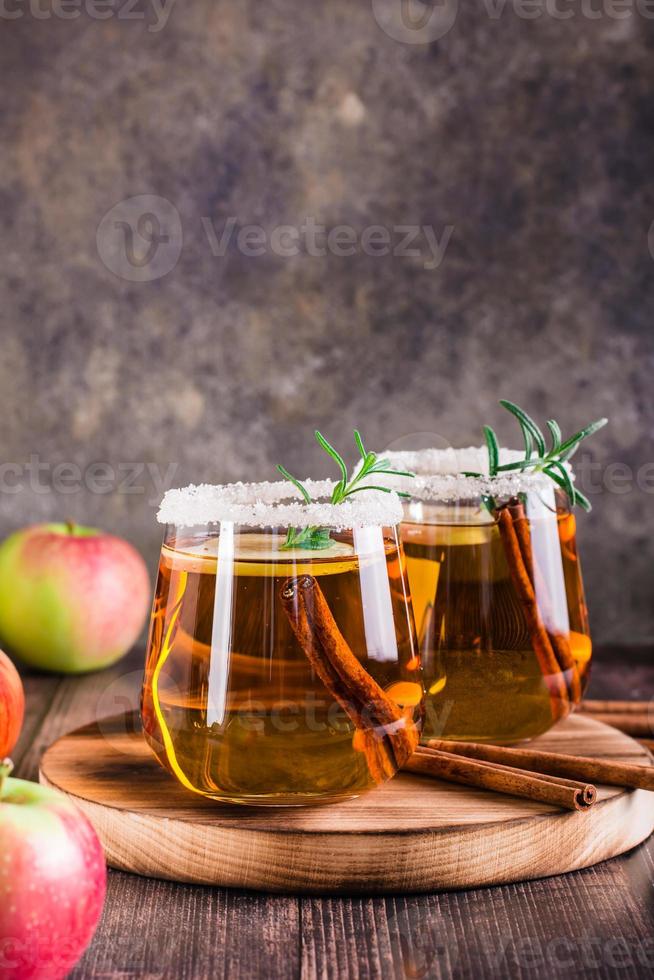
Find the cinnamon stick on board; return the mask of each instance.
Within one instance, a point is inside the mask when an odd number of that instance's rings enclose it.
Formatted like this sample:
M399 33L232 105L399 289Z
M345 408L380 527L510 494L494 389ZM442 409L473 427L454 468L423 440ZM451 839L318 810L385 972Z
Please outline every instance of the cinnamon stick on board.
M513 767L476 759L465 758L450 752L420 746L405 766L403 770L416 774L433 776L444 780L550 804L572 810L583 811L589 809L596 801L596 790L594 786L562 777L539 774Z
M479 761L516 767L522 770L603 784L654 791L654 766L646 766L616 761L562 754L518 747L503 747L476 743L447 741L431 738L427 743L428 748Z
M595 720L611 726L633 737L651 738L654 734L654 718L652 719L647 715L640 715L629 713L622 714L612 713L583 712L587 717L591 717Z
M614 713L622 715L631 714L648 715L650 712L654 721L654 698L649 701L611 700L600 700L586 699L578 710L588 713L596 713L607 714Z
M419 741L419 733L413 718L404 713L401 707L389 697L357 659L340 631L316 578L306 575L286 580L281 591L282 604L297 640L314 670L331 695L347 713L357 728L353 742L355 747L364 753L371 775L378 783L393 775L411 756Z
M633 736L648 739L654 738L654 701L606 701L590 700L582 703L579 710L583 713L591 716L595 719Z

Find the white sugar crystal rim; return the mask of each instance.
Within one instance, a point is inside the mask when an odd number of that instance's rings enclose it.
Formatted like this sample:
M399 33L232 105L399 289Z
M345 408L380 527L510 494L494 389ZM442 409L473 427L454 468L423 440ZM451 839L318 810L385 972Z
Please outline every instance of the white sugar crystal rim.
M307 505L298 489L288 482L237 483L225 485L191 485L185 488L168 490L163 499L156 518L160 523L184 527L213 524L225 521L252 527L305 527L317 525L339 530L367 526L394 526L402 520L402 507L397 493L387 493L371 490L337 504L326 503L323 498L329 498L335 485L333 481L304 480L303 484L315 502Z
M415 478L395 477L384 477L384 484L398 491L408 492L413 499L451 501L475 498L486 494L501 497L510 496L522 492L551 489L554 484L550 477L541 472L525 471L510 471L491 477L488 471L488 451L486 447L469 447L460 449L429 449L380 453L382 457L388 460L392 468L415 473ZM500 448L499 461L501 465L524 459L524 451ZM479 478L466 476L463 472L476 472L482 474ZM569 464L565 464L570 474L574 480Z

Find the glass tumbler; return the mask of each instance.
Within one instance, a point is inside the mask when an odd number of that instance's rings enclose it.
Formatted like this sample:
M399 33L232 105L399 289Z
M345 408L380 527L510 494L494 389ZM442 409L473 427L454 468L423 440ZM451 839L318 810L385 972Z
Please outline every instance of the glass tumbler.
M417 746L423 707L423 687L404 557L397 527L403 511L397 497L371 491L351 502L305 504L289 483L186 488L167 493L158 518L166 524L151 622L142 699L144 733L157 758L186 788L217 800L256 805L298 805L333 802L353 797L391 778ZM306 482L313 497L328 496L332 484Z
M423 737L507 744L542 734L578 706L588 682L592 647L576 540L576 524L565 494L544 474L506 473L496 477L465 477L461 472L479 472L486 458L483 450L426 450L416 453L386 453L394 466L418 472L404 487L412 496L405 504L401 535L405 552L427 695ZM504 449L502 463L521 457Z

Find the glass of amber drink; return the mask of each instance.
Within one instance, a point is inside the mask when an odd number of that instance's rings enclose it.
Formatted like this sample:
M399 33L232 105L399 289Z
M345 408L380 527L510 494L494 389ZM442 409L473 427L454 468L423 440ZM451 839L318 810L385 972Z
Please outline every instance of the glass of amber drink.
M166 525L151 622L142 699L142 717L146 738L160 762L188 789L217 800L256 805L304 805L349 799L386 781L407 760L419 740L423 689L404 559L397 527L403 512L398 497L376 492L336 505L321 502L331 491L332 483L306 482L316 503L305 503L290 483L194 487L167 493L158 517Z
M592 650L575 533L575 519L566 496L545 473L507 472L488 478L486 449L385 453L392 465L415 472L416 478L401 484L412 496L405 504L401 535L406 557L427 696L423 739L440 738L506 744L540 735L577 706L587 685ZM522 458L521 454L502 449L499 461L508 463ZM464 476L465 472L482 473L478 476Z

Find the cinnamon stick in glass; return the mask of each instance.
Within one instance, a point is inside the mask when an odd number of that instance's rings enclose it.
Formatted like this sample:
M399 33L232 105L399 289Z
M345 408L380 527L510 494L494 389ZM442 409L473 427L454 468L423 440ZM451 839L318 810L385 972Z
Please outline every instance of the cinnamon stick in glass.
M451 752L420 746L403 768L405 772L436 777L444 780L549 804L571 810L582 811L589 809L596 800L596 790L594 786L566 778L535 773L510 766L464 757Z
M534 594L538 593L538 601L542 601L541 593L545 591L544 582L538 580L538 570L534 560L530 527L523 503L516 499L509 502L507 507L513 523L524 564L534 589ZM574 705L581 699L581 685L577 665L572 653L568 638L565 634L546 629L555 657L560 669L564 673L569 697Z
M500 534L503 542L510 574L524 613L533 648L550 695L553 719L558 720L567 714L569 699L569 693L553 648L551 640L542 622L531 576L520 542L524 541L525 529L521 521L515 522L508 508L499 509L497 517Z
M537 598L537 567L534 561L530 527L523 503L517 498L512 498L507 504L496 511L500 533L504 544L507 561L516 590L522 602L534 648L552 696L552 710L555 720L567 714L567 703L577 704L581 697L581 684L577 664L572 653L568 637L563 633L547 630L543 623L539 608L541 587ZM543 670L547 666L564 675L558 682L553 682ZM531 586L530 590L526 588L525 575ZM565 690L565 697L561 700L558 695Z
M431 739L427 744L428 748L477 761L512 766L531 772L630 788L637 788L654 791L654 766L645 766L617 761L548 752L520 747L505 747L466 742L459 742Z
M372 777L379 782L395 773L410 757L418 744L419 734L416 724L383 690L355 656L343 636L315 577L306 575L286 580L281 592L283 606L297 640L314 670L333 698L340 704L357 728L353 742L356 748L364 753Z

